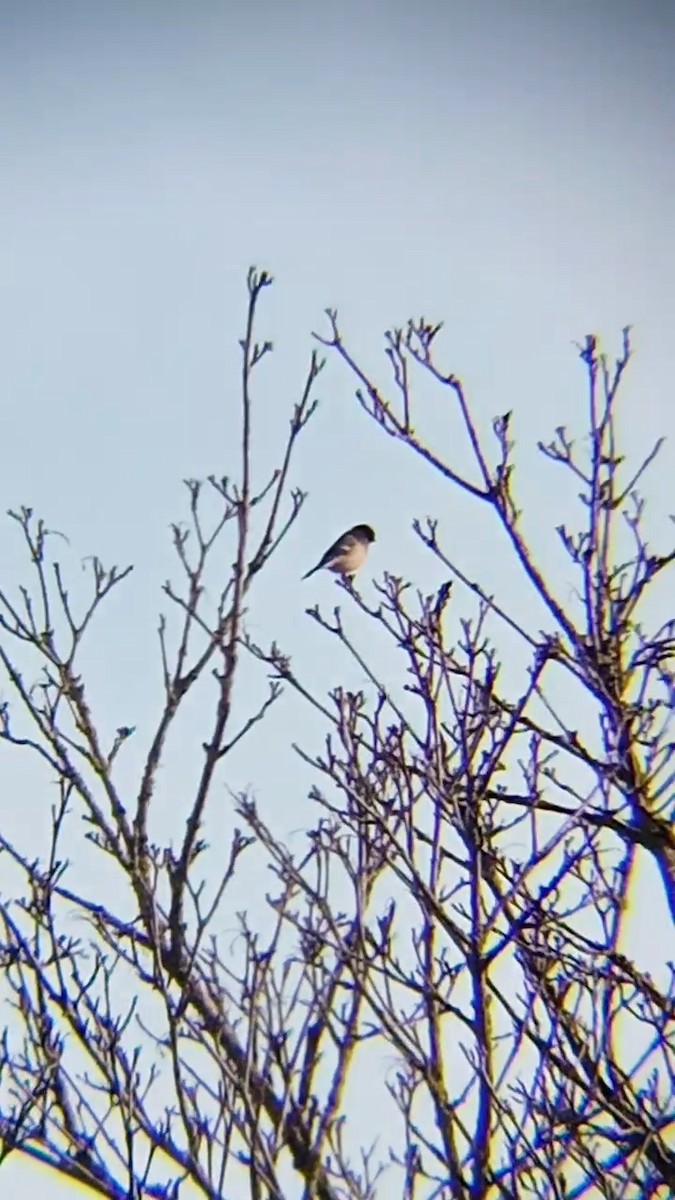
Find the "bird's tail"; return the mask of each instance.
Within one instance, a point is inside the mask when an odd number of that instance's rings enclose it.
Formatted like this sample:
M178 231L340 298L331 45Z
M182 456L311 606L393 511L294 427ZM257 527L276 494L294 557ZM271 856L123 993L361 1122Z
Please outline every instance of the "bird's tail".
M319 570L319 566L316 566L302 576L302 582Z

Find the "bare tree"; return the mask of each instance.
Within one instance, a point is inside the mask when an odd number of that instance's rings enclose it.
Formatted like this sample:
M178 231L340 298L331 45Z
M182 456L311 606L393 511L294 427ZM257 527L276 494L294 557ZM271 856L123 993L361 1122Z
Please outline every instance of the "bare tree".
M255 340L258 305L270 277L250 272L241 389L242 437L238 477L188 483L190 524L173 528L182 584L164 586L172 615L159 621L164 703L132 792L119 783L133 729L107 734L91 700L81 649L103 605L129 574L93 560L88 597L76 596L46 524L26 508L10 514L25 541L30 582L0 587L0 651L6 682L0 717L4 756L32 756L52 824L47 855L0 834L0 951L4 978L0 1108L3 1154L31 1153L107 1198L249 1195L255 1200L295 1195L328 1200L400 1195L408 1200L595 1196L626 1200L675 1194L672 927L664 929L662 961L648 974L621 949L627 907L644 903L631 881L645 855L657 865L671 916L675 913L673 736L675 618L653 619L674 551L656 552L646 544L638 486L653 457L630 467L619 444L616 409L631 354L628 330L614 366L590 336L580 350L588 387L587 439L580 442L563 425L540 451L580 489L578 528L558 527L578 600L556 596L523 532L508 413L495 419L491 437L482 437L460 379L440 365L438 326L420 320L386 335L391 384L386 395L349 351L331 311L323 350L346 365L364 413L445 481L491 513L548 623L537 632L449 558L435 521L414 525L446 580L431 596L385 573L373 607L348 583L333 615L309 614L368 682L363 691L313 695L281 646L258 645L247 626L246 604L301 508L303 495L291 487L293 451L315 408L314 386L325 361L313 354L276 471L266 481L253 478L254 372L273 347ZM222 766L241 739L257 739L264 754L266 713L291 692L323 722L326 740L319 751L298 733L296 750L314 771L315 820L298 851L278 810L272 825L245 794L216 879L204 837L211 813L222 813ZM210 713L195 794L184 799L185 832L177 851L152 842L151 824L159 777L188 696L199 690ZM461 415L467 445L449 455L422 442L414 420L416 375L438 387ZM222 910L254 878L268 881L265 920L240 912L236 941L224 933ZM269 690L257 710L238 716L233 690L247 661L266 668ZM77 859L84 851L114 876L120 904L107 905L80 884ZM498 648L502 628L519 641L527 666L525 686L509 687ZM206 585L209 566L223 543L233 547L233 570L210 609ZM366 647L375 627L390 647L391 681L379 678ZM573 727L559 703L561 681L587 718Z

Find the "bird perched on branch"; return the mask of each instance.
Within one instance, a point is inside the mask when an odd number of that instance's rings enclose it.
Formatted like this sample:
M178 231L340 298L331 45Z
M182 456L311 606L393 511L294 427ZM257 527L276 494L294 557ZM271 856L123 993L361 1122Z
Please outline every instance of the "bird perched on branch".
M359 524L342 534L326 551L316 566L304 575L303 579L307 578L317 571L324 568L338 574L351 579L366 559L370 544L375 540L375 533L369 525Z

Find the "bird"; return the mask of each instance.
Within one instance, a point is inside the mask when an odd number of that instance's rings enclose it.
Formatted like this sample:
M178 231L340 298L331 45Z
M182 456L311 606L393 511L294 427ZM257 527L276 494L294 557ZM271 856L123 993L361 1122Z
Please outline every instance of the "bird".
M345 532L328 548L315 567L314 567L301 578L306 579L320 569L324 568L342 576L351 579L364 562L366 558L370 544L375 540L375 534L372 528L366 524L358 524Z

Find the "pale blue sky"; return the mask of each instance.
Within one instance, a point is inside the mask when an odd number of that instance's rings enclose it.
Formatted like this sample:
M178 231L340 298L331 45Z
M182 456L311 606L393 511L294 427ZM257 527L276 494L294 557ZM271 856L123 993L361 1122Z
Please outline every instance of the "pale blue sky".
M278 282L267 298L260 333L273 339L279 351L260 379L256 460L272 465L325 306L338 306L346 338L381 373L382 330L419 313L444 320L443 358L463 379L481 422L513 408L522 495L535 503L527 524L542 561L564 589L570 577L549 530L570 514L555 471L538 464L533 445L565 420L579 429L584 415L583 375L572 342L595 330L617 351L623 324L632 323L637 354L629 380L625 428L636 455L673 428L672 355L675 324L675 85L675 7L665 2L513 2L385 4L47 3L0 2L0 374L4 407L0 510L28 503L70 537L73 570L87 553L137 567L124 593L111 603L90 656L95 698L103 727L138 726L127 760L131 786L161 700L155 634L161 582L174 570L167 525L186 514L180 479L231 471L236 464L237 373L246 268L253 262L272 271ZM358 519L378 529L372 571L404 574L427 591L443 576L410 532L414 516L438 515L449 554L514 606L530 602L485 514L435 481L367 424L351 396L350 381L335 363L320 380L322 407L300 450L293 482L311 492L305 512L251 606L254 632L287 648L299 673L320 691L359 678L302 612L317 599L332 605L335 592L328 576L298 581L328 539ZM308 775L285 747L298 733L299 705L289 700L271 719L264 758L244 747L227 769L230 788L250 786L284 833L306 823ZM199 766L200 710L191 713L154 828L159 841L178 836L186 816L180 799ZM675 461L670 443L648 486L655 539L665 535ZM420 418L441 451L454 454L445 402ZM13 528L1 522L3 579L13 578L19 563ZM30 806L23 796L6 819L19 839ZM263 690L263 675L247 673L241 706ZM44 833L46 804L39 794L28 819ZM305 722L308 748L319 748L322 728ZM3 789L19 778L2 755ZM530 618L538 629L545 619L534 606Z

